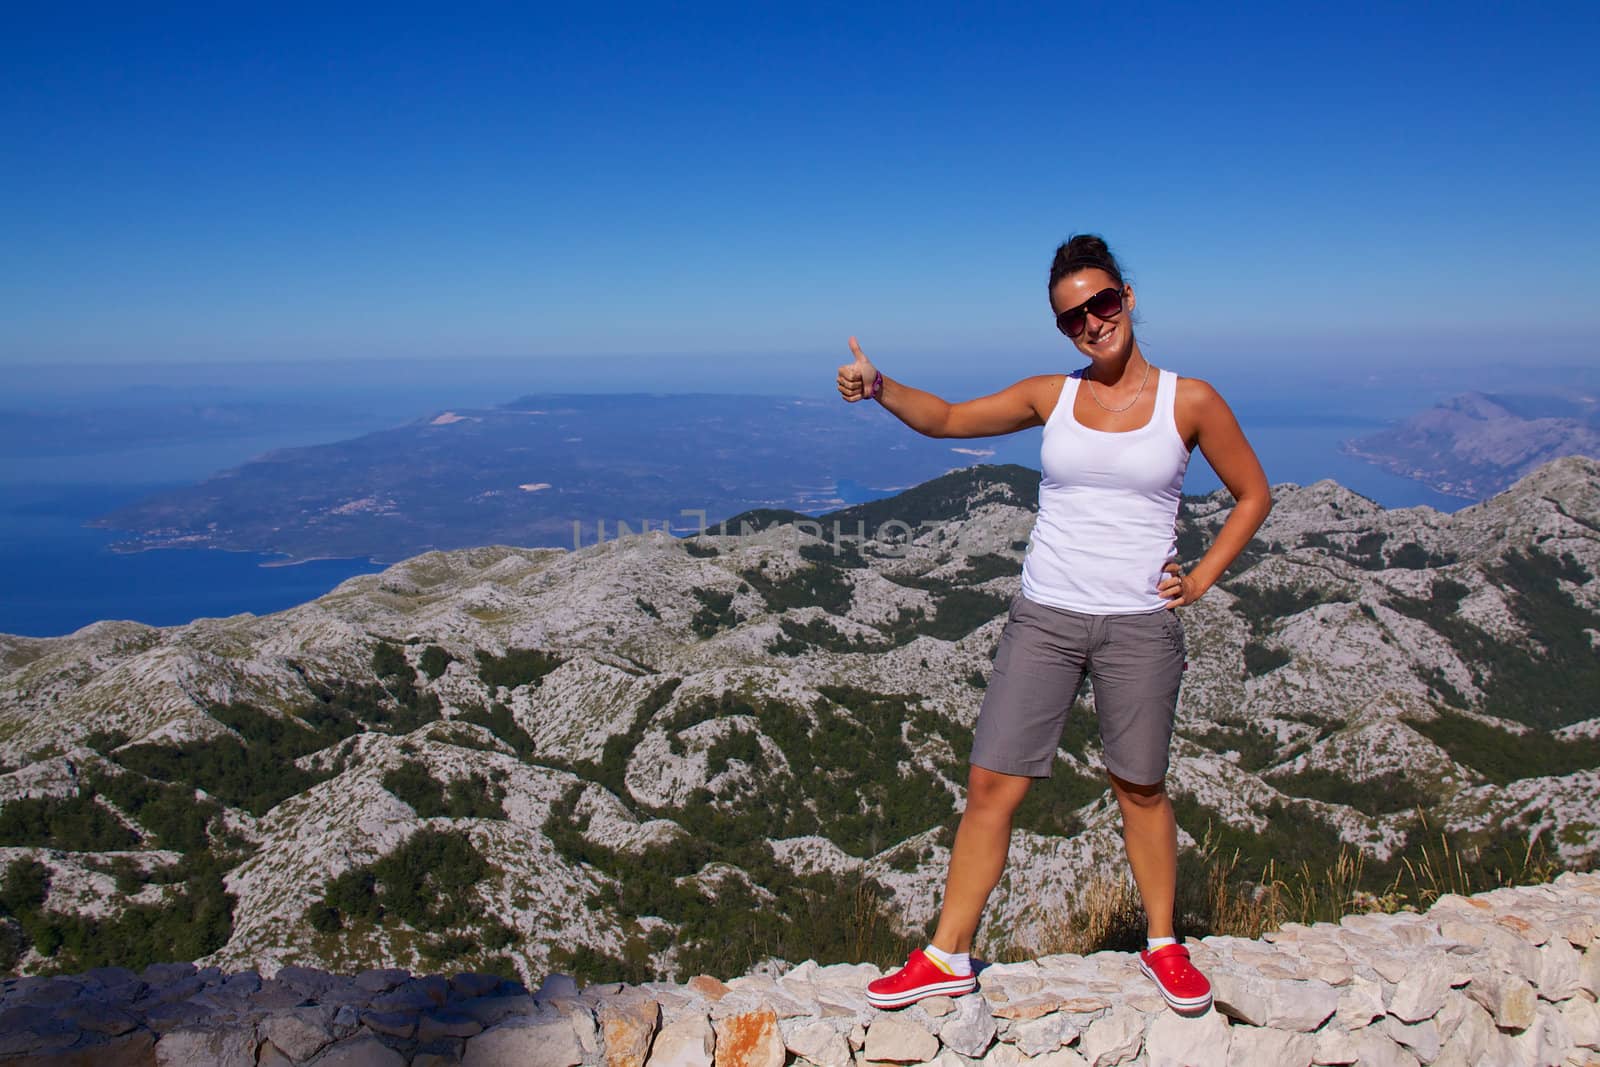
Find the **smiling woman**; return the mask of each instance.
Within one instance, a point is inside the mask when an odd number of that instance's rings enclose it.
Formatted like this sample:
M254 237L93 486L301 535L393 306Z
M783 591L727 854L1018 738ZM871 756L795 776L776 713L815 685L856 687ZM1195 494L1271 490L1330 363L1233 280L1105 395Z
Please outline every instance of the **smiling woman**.
M981 913L1005 865L1013 819L1034 778L1050 778L1067 716L1086 675L1093 686L1107 777L1122 814L1128 859L1147 914L1149 941L1139 965L1175 1011L1201 1013L1211 1006L1211 988L1176 939L1172 919L1178 877L1176 823L1164 782L1187 645L1176 610L1201 598L1239 554L1271 508L1266 476L1228 407L1209 384L1154 367L1141 352L1132 321L1137 296L1102 238L1080 234L1057 248L1047 288L1057 328L1090 362L1073 372L1032 376L989 396L954 404L885 377L850 338L854 362L838 368L840 396L853 403L870 395L914 430L933 437L991 437L1043 425L1038 514L974 731L966 808L952 849L942 912L930 946L912 953L905 969L869 984L867 998L880 1009L901 1007L933 995L960 995L976 988L969 956ZM1175 523L1190 452L1198 447L1237 501L1212 545L1186 574L1176 563Z

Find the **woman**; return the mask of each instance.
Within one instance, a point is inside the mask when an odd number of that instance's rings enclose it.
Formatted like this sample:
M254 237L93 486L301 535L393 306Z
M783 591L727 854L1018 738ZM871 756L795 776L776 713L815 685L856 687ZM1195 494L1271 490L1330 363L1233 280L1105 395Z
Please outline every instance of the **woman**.
M1185 651L1178 609L1195 602L1220 578L1264 520L1272 504L1265 474L1227 404L1209 384L1152 367L1140 349L1130 318L1137 299L1105 242L1096 235L1078 235L1057 248L1047 289L1057 326L1090 362L1077 372L1030 376L993 395L954 404L880 374L851 337L854 362L839 368L836 384L847 402L872 397L914 430L937 438L976 438L1043 426L1039 512L975 728L966 805L952 848L941 917L930 946L913 952L904 969L869 984L868 999L879 1008L901 1007L930 996L967 994L977 987L968 956L983 908L1006 862L1012 818L1034 777L1049 777L1062 730L1085 672L1092 682L1107 774L1122 815L1126 853L1148 917L1148 943L1139 964L1174 1010L1201 1013L1211 1006L1210 985L1174 937L1173 916L1177 874L1176 822L1164 782ZM1187 574L1174 561L1176 516L1189 455L1197 446L1237 502L1213 543Z

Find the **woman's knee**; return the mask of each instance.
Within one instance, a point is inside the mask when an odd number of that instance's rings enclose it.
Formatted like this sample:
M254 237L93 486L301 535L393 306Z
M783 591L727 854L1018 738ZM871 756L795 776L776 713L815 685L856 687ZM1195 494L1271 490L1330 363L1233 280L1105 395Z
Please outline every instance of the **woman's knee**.
M1165 788L1164 779L1150 784L1133 783L1108 772L1108 777L1119 804L1125 807L1132 807L1143 810L1159 808L1169 802Z
M1031 782L1030 778L992 771L973 765L969 774L966 809L969 813L1010 815L1023 800Z

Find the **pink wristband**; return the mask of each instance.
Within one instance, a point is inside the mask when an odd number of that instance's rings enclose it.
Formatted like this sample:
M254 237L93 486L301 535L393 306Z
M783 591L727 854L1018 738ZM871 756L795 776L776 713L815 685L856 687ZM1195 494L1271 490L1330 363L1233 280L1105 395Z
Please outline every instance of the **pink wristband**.
M871 395L873 399L879 399L881 395L883 378L880 370L875 375L874 381L871 388Z

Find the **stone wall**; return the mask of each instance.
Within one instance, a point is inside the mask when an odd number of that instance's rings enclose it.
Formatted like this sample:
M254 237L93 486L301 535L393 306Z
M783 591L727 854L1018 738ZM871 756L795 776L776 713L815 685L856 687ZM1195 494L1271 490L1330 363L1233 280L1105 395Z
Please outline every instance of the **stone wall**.
M1315 1064L1414 1065L1600 1064L1600 873L1566 874L1551 884L1442 899L1427 914L1351 915L1338 925L1291 926L1260 941L1218 937L1190 943L1195 960L1213 978L1217 1009L1196 1019L1169 1012L1127 953L1051 957L983 969L978 994L929 1000L895 1013L870 1008L862 987L879 972L871 965L802 965L780 975L580 988L569 978L554 974L534 992L489 975L421 976L386 969L344 978L291 966L268 978L175 964L134 971L105 969L67 978L13 978L0 985L0 1064L85 1065L179 1064L212 1067L465 1064L492 1067L781 1067L787 1062L833 1067L923 1063L1103 1067L1116 1064L1293 1067Z

